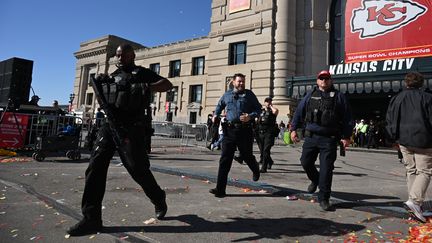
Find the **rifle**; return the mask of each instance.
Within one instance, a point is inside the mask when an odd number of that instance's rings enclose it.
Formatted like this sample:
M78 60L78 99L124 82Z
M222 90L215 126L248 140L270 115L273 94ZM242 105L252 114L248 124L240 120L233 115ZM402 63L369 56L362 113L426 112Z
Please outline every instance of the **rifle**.
M101 78L103 80L97 80L93 75L91 78L91 82L97 99L101 107L104 111L107 117L107 121L113 137L114 142L119 153L121 155L123 154L119 149L125 136L121 136L118 131L118 127L116 127L120 124L115 117L112 108L108 103L105 96L104 97L103 92L102 83L109 83L110 81L108 77L108 76Z

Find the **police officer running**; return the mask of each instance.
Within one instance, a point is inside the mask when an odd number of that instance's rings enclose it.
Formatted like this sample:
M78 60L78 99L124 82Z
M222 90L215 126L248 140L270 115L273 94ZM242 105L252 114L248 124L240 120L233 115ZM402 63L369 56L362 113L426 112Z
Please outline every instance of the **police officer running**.
M274 144L275 137L278 135L278 131L276 132L277 125L276 120L279 110L272 105L272 97L267 97L264 101L264 106L260 115L258 119L258 128L257 141L260 151L260 161L262 162L262 166L260 170L261 173L266 173L268 168L270 170L274 162L271 157L271 149Z
M261 106L256 96L252 91L245 89L245 75L239 73L234 75L233 80L234 88L224 93L216 106L214 119L221 115L222 110L226 110L226 121L224 128L224 138L222 144L222 151L219 166L217 182L216 188L210 190L209 192L213 194L217 197L226 197L226 188L228 176L232 163L236 147L238 148L244 160L253 173L253 181L258 181L260 176L259 166L253 154L253 132L251 123L260 113Z
M319 186L318 200L322 209L330 212L332 208L329 202L330 197L334 165L337 155L337 146L340 140L344 147L348 146L350 142L350 138L353 127L350 107L345 96L333 87L330 73L325 70L319 73L316 80L317 86L302 99L295 113L291 126L291 137L294 142L298 142L299 140L296 130L301 127L305 122L305 138L302 150L301 163L311 183L306 190L310 193L314 193ZM315 163L319 153L320 157L320 171L316 170Z
M105 87L110 86L110 88L104 89L103 95L107 97L108 105L116 119L115 130L104 122L98 132L96 143L93 148L89 164L85 174L85 184L81 208L82 206L83 219L67 231L72 236L86 235L102 230L102 202L105 191L108 166L116 150L116 146L113 137L114 132L122 133L122 140L117 148L121 156L123 164L134 180L139 184L155 206L156 217L161 220L167 212L166 195L157 183L150 169L150 165L143 138L147 132L146 128L147 114L150 98L150 90L160 92L173 88L171 82L148 69L134 64L135 54L132 45L124 44L117 47L116 56L118 60L117 69L111 76L101 75L95 80L99 82L110 81L105 83Z

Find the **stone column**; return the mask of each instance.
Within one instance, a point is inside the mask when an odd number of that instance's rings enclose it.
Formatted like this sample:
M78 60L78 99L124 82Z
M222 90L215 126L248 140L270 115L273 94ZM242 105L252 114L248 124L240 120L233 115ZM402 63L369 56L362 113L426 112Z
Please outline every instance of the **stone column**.
M292 0L276 0L277 6L275 20L276 20L274 36L274 70L273 77L274 75L273 86L273 102L280 110L278 119L287 120L286 116L290 111L289 106L292 105L292 101L286 97L286 80L295 74L296 42L296 1Z

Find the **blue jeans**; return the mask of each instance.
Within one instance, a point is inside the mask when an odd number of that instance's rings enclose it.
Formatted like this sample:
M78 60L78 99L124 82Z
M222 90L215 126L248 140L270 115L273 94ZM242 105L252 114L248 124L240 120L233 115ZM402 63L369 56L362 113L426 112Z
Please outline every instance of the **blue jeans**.
M214 147L220 147L224 138L224 135L223 134L219 134L219 139L215 142L213 143Z

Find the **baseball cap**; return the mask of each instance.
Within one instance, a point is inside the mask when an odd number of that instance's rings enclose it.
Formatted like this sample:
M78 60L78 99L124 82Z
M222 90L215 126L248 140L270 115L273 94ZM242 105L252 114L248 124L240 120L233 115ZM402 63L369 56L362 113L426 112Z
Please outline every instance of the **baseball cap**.
M272 98L270 97L266 97L264 101L266 101L264 102L272 101Z
M323 77L327 77L331 78L331 76L330 72L326 70L323 70L319 72L317 76L317 78Z

